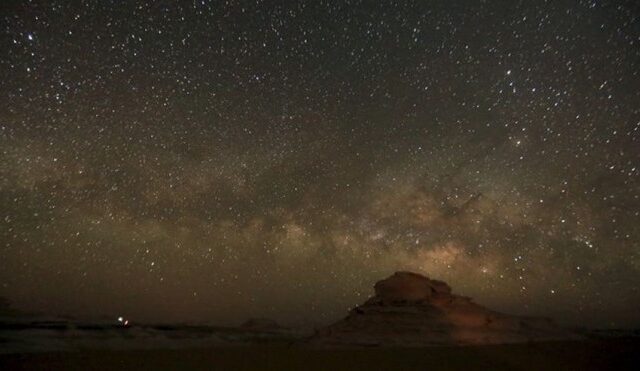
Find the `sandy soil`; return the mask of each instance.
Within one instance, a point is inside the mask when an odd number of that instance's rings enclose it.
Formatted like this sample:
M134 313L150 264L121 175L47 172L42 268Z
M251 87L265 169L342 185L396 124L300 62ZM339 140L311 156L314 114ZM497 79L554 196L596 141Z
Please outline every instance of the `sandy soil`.
M89 351L58 353L43 353L0 356L0 370L238 370L458 370L640 370L640 338L619 338L619 339L508 345L462 347L323 349L276 344L198 349L99 351Z

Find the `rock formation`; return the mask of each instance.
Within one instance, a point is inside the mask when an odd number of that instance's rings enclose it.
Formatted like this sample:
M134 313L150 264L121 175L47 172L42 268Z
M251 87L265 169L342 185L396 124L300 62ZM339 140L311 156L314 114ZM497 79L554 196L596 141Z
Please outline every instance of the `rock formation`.
M550 319L512 316L493 311L474 303L470 298L452 294L451 289L445 282L430 279L419 274L408 272L398 272L393 275L375 284L375 295L363 304L351 310L346 318L317 332L311 340L312 344L327 345L380 345L413 346L443 345L486 344L511 343L578 338L574 334L557 326Z

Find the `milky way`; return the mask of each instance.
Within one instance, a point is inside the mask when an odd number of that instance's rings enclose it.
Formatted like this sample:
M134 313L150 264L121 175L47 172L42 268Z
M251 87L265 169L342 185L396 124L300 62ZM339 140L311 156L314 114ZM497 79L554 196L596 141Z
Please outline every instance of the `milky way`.
M318 324L337 319L372 293L372 283L397 270L413 270L448 282L456 291L492 308L519 314L536 314L590 326L640 326L640 11L634 2L577 1L313 2L283 5L273 2L209 1L162 3L99 1L4 2L1 9L0 102L0 294L22 310L93 318L126 315L138 321L203 321L234 324L249 317L270 317L289 324Z

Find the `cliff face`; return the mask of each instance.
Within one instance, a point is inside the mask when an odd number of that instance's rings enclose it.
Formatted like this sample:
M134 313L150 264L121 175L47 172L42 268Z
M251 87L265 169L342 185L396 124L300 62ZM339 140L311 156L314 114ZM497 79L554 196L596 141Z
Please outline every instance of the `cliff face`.
M574 334L557 326L550 319L512 316L493 311L476 304L469 298L452 294L451 288L444 282L430 279L419 274L408 272L399 272L375 284L375 295L363 304L353 309L345 319L320 330L312 339L312 343L328 345L386 345L409 346L481 344L511 343L576 338Z

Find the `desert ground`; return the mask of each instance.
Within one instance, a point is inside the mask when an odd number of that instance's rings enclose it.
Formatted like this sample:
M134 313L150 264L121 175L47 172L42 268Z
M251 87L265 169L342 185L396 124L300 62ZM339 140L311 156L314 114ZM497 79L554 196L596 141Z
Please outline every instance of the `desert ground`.
M82 351L0 355L0 369L5 370L176 370L180 369L197 370L535 370L637 370L640 366L640 338L616 338L609 339L521 344L453 347L449 346L413 348L317 348L302 345L270 344L243 346L224 346L211 348L136 350L92 350Z

